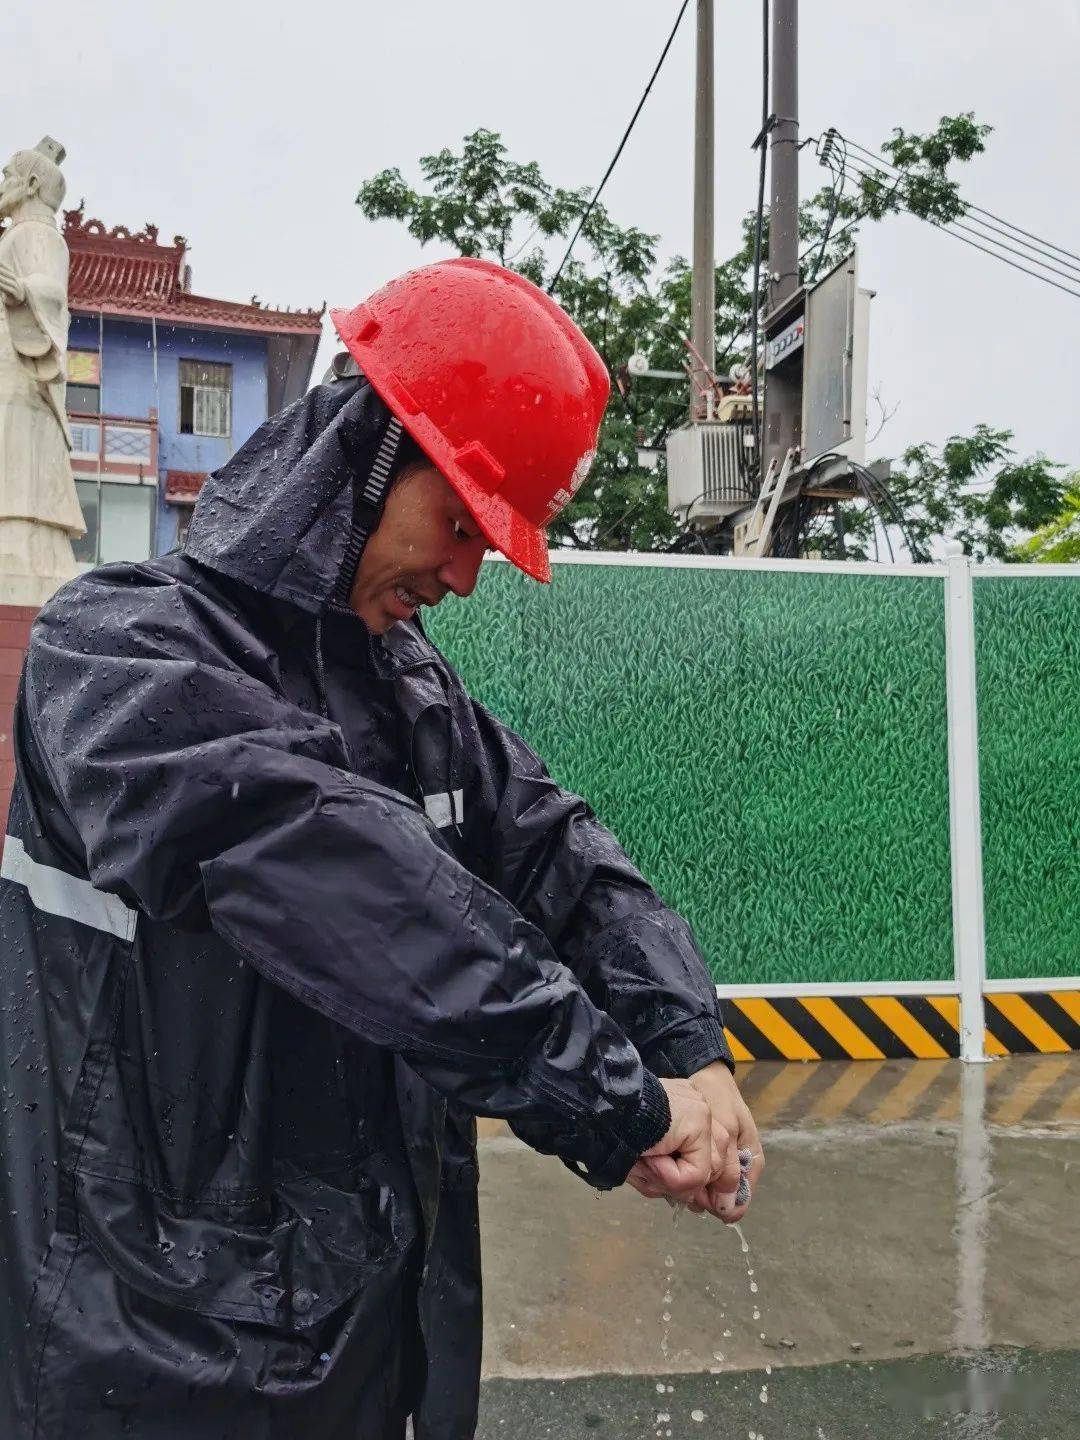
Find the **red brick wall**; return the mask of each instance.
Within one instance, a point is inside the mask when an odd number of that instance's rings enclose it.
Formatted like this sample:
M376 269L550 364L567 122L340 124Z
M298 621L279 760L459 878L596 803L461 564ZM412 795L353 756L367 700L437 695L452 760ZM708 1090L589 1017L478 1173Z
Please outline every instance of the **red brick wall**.
M15 776L13 737L13 714L23 660L28 645L30 629L37 612L36 607L0 605L0 821L6 822L8 807Z

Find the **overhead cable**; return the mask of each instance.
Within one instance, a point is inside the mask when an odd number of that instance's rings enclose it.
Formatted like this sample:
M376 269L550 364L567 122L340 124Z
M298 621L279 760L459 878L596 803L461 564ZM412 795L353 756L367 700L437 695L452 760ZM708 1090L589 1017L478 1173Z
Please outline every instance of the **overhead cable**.
M1080 299L1080 256L970 203L958 196L963 218L946 221L916 214L918 218L976 249L1075 298ZM833 129L827 132L822 150L823 164L831 158L830 147L840 142L845 148L849 176L853 179L889 181L894 194L916 178ZM833 234L833 242L867 216L869 206Z
M1051 278L1049 271L1073 282L1080 288L1080 274L1075 276L1049 265L1035 255L1009 246L976 228L958 221L941 221L926 215L920 215L909 209L908 213L914 214L916 218L1007 265L1080 300L1080 289ZM851 175L874 179L878 172L858 169L857 157L849 156L848 162ZM1021 264L1003 254L1001 250L1007 250L1030 261L1030 265ZM847 229L866 216L866 211L843 228Z
M1013 224L997 214L963 200L964 208L969 212L982 215L1035 242L1073 260L1080 262L1080 255ZM846 137L841 137L849 147L860 152L880 167L901 174L897 167L875 152L871 151Z
M1039 255L1049 255L1049 251L1040 251L1035 247L1022 241L1021 232L1005 229L971 217L966 206L963 214L974 222L969 226L960 220L936 221L931 217L926 217L931 223L954 226L958 230L974 235L1067 280L1080 284L1080 264L1071 265L1055 256L1043 260ZM887 171L866 161L859 156L852 156L848 162L858 173L869 179L876 179L880 176L891 179ZM1006 243L1005 239L994 239L993 234L1001 235L1010 240L1020 240L1019 246ZM1069 268L1060 268L1063 263Z
M815 263L806 283L811 284L815 280L825 255L833 227L835 223L846 177L847 156L842 137L836 136L841 140L838 166L834 168L831 138L837 132L830 132L829 136L819 152L819 158L830 170L833 176L832 192L829 212L827 217Z
M683 0L673 26L654 69L614 154L599 184L593 194L584 212L554 275L547 287L547 293L552 293L589 216L597 202L620 157L667 56L688 6L690 0Z

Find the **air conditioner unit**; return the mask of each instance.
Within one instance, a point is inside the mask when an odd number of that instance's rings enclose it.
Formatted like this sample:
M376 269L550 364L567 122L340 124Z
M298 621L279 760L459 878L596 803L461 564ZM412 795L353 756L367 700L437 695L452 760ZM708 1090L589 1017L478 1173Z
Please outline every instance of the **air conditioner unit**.
M666 443L669 509L694 521L721 520L744 507L753 499L746 474L753 457L746 438L753 436L750 428L741 424L703 421L691 424L669 434Z

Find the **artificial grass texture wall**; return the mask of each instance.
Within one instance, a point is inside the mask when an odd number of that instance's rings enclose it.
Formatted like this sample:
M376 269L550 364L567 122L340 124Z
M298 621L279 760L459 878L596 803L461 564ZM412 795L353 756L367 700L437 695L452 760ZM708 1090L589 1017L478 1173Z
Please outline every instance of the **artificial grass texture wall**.
M690 918L717 980L732 983L949 979L952 973L943 596L941 578L704 568L556 564L553 585L540 588L503 563L490 563L469 602L447 600L428 625L472 692L529 740L561 783L584 795L666 900Z
M1071 977L1080 973L1080 578L1015 576L1005 573L981 575L974 584L987 965L988 976L997 979Z

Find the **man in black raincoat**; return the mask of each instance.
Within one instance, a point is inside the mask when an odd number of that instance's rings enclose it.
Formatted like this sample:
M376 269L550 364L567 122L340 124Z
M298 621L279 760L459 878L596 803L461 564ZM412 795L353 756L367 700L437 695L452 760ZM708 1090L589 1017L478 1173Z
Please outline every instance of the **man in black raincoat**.
M468 695L414 617L419 604L470 591L489 542L513 548L479 500L467 504L440 465L402 429L398 392L393 408L355 367L267 423L205 487L184 554L94 571L63 588L38 616L14 722L18 773L0 874L0 1351L2 1440L210 1440L374 1440L401 1435L410 1412L418 1438L466 1440L475 1428L481 1338L474 1115L504 1116L527 1143L558 1156L601 1189L629 1180L646 1195L675 1195L730 1220L745 1212L734 1145L760 1147L734 1086L716 996L687 925L666 909L580 799L556 787L528 747Z

